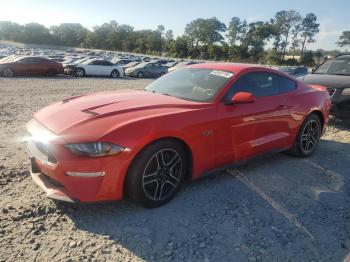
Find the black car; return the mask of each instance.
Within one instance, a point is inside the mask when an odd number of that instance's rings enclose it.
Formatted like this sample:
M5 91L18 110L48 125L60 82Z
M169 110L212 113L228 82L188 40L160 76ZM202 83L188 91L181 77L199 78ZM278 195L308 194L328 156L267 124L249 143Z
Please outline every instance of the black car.
M350 54L343 54L331 59L327 60L321 65L311 74L309 74L299 79L303 82L307 84L318 84L327 87L329 93L331 97L332 103L332 108L331 112L335 117L342 118L350 118Z

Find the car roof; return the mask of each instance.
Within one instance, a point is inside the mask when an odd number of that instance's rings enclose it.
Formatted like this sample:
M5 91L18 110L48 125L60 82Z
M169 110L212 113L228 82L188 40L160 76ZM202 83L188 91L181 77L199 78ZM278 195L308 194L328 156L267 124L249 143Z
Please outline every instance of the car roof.
M233 73L237 73L246 69L251 68L266 68L260 65L253 64L233 63L200 63L198 64L193 64L188 66L188 67L193 68L203 68L208 69L219 70L228 71Z
M347 58L350 58L350 54L340 54L335 57L337 59Z

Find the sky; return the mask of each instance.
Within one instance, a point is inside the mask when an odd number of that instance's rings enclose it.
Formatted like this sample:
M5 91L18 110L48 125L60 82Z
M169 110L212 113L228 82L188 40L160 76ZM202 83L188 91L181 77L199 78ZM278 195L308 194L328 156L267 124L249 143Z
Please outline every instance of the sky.
M216 17L227 25L232 17L236 16L251 22L259 20L268 20L273 17L278 10L296 10L303 16L311 11L319 17L320 31L316 38L317 42L309 45L308 49L316 49L320 48L330 50L339 49L335 44L343 30L350 30L349 12L350 8L350 0L319 0L315 1L307 0L174 0L170 1L162 0L70 0L53 1L49 0L0 0L1 11L0 16L0 21L10 21L22 24L36 22L48 26L55 25L66 22L79 23L91 30L95 25L100 25L111 20L115 20L120 24L129 24L136 29L156 29L159 24L165 25L166 30L172 29L175 36L182 34L187 23L197 18L207 18Z

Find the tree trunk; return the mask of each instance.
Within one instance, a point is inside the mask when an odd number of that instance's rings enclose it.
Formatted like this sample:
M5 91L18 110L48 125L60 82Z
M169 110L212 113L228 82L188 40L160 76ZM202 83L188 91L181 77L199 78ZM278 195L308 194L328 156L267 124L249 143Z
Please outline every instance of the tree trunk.
M287 33L286 36L285 40L285 44L283 50L281 58L281 63L283 61L285 56L287 44L289 33Z
M303 56L306 43L306 38L307 38L305 35L303 42L301 53L300 57L301 56L302 57Z

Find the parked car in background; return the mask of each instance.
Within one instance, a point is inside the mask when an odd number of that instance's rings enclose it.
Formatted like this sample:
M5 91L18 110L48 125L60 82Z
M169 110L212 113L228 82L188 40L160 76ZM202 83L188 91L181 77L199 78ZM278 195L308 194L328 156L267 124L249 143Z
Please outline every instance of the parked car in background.
M184 61L186 62L181 62L172 67L168 68L168 72L171 72L183 67L188 65L200 63L196 61Z
M115 64L116 65L122 66L127 64L131 62L133 62L133 60L129 59L123 59L113 60L113 58L111 62Z
M133 67L127 68L125 71L125 75L128 76L136 77L140 78L149 77L159 77L167 73L167 68L159 64L151 62L147 62L145 63L141 63Z
M153 62L154 63L165 66L167 63L172 62L176 62L173 60L162 59L158 59L151 62Z
M165 67L169 68L173 67L180 62L173 61L171 62L169 62L164 65Z
M322 64L312 73L300 78L300 80L307 84L319 84L327 87L329 93L331 97L332 103L332 108L331 112L335 117L342 118L350 118L350 54L343 54L331 59L326 61Z
M308 69L307 67L295 66L281 66L283 67L279 67L278 70L286 73L292 76L297 77L301 77L306 75L307 73L308 75Z
M127 64L122 66L122 68L124 69L124 73L126 69L132 67L134 67L141 63L142 62L136 61L134 61Z
M27 56L23 56L19 57L15 57L8 59L3 59L0 63L0 75L5 77L9 77L27 75L45 75L52 76L58 74L63 74L63 68L62 64L48 59L43 57Z
M124 71L122 67L120 66L115 65L109 61L105 60L94 59L90 59L78 64L68 65L66 70L67 74L74 75L79 77L88 76L109 76L114 78L118 78L124 75Z

